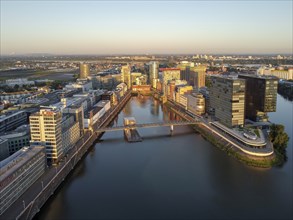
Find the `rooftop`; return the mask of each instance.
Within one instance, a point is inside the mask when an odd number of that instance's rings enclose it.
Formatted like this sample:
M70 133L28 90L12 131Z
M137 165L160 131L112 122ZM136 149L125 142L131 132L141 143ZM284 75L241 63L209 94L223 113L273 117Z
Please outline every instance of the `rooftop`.
M25 113L25 111L18 111L14 112L8 112L4 115L1 115L0 118L0 122L5 120L9 118L17 115L23 113Z
M182 69L178 68L161 68L158 70L163 71L168 71L179 70L179 71Z
M239 74L239 76L249 77L249 78L264 79L273 79L277 80L276 77L267 75L262 75L248 74Z
M7 177L13 173L17 170L38 153L41 151L44 151L45 148L41 146L37 146L33 147L23 147L23 148L4 160L0 161L0 168L1 166L0 173L0 179L3 180Z

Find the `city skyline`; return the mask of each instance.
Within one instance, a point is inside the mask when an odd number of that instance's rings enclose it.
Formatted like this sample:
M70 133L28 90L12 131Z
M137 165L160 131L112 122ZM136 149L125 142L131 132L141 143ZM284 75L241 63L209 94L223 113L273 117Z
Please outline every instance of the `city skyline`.
M45 2L27 1L1 1L1 55L37 53L64 54L179 54L207 53L240 54L292 54L292 1L258 1L254 2L248 1L210 1L206 2L200 1L145 1L141 2L135 1L88 1L84 2L78 1Z

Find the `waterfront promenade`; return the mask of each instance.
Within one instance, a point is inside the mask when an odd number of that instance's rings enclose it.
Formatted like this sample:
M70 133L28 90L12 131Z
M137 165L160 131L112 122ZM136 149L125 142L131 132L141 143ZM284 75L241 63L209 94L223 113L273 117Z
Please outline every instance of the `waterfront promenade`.
M267 138L266 146L262 148L253 147L249 147L243 144L239 139L231 137L228 133L215 127L210 125L209 121L204 118L198 118L198 120L202 122L198 124L199 127L211 135L224 145L227 149L232 148L237 152L239 152L243 154L244 155L251 156L255 158L257 158L270 157L274 155L274 150L271 142L268 140L267 135L263 135ZM182 107L174 102L168 101L168 104L172 111L173 111L179 115L183 118L190 121L190 120L194 120L190 115L186 114L186 110Z

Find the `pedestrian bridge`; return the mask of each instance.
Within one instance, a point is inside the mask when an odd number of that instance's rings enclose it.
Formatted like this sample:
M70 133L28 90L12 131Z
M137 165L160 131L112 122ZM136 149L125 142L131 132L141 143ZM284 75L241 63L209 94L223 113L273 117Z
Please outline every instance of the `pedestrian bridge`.
M200 121L194 120L192 121L168 121L152 123L148 123L129 125L124 126L106 127L102 127L95 130L97 133L109 131L115 131L129 129L146 128L157 127L170 126L173 131L173 126L188 125L192 125L201 123Z

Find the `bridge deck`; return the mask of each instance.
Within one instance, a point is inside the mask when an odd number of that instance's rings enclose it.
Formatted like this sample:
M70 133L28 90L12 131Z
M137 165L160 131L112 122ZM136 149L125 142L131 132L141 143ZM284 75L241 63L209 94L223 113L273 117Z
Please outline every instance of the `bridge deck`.
M172 126L187 125L191 125L200 123L201 122L194 120L196 121L170 121L151 123L147 123L131 125L124 126L108 127L102 127L100 128L95 130L95 132L96 132L115 131L127 129L145 128L156 127L169 126L174 125Z

